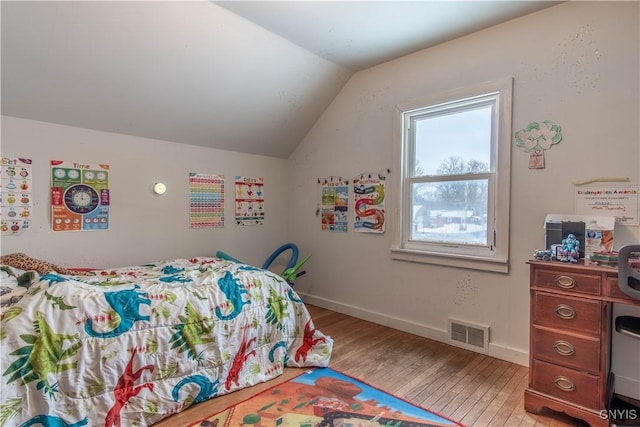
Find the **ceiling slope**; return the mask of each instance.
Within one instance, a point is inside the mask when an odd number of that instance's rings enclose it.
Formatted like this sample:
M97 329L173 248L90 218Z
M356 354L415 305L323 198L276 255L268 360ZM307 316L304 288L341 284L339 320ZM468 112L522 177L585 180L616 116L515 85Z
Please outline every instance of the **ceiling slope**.
M353 72L326 60L210 2L92 2L18 2L2 1L2 114L12 116L104 131L282 158L287 158L343 86Z
M246 18L260 26L293 42L319 56L348 68L359 71L468 34L563 2L560 1L526 0L509 1L447 0L437 1L433 0L411 1L404 0L340 1L250 1L222 0L215 3Z
M354 72L552 5L559 2L531 1L291 1L287 2L269 1L5 1L0 2L1 24L1 111L4 115L201 146L283 158L290 155Z

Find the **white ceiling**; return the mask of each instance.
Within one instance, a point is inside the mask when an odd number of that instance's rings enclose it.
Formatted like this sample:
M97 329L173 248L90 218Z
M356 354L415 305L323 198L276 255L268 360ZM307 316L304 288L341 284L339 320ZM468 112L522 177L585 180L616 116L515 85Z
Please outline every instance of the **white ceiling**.
M1 1L1 114L79 127L235 151L287 158L354 72L364 69L558 3L539 1L285 1L169 1Z
M327 60L357 71L377 65L400 57L559 3L539 0L529 1L480 1L476 0L410 1L402 0L386 1L232 1L213 1L223 7Z

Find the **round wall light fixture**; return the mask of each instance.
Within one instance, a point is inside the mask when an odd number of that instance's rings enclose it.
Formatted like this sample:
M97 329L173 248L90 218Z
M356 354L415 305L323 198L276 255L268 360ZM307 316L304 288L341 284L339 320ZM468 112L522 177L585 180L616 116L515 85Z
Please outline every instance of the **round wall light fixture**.
M153 187L153 190L155 194L160 195L164 194L166 191L166 185L160 182L156 183L155 183Z

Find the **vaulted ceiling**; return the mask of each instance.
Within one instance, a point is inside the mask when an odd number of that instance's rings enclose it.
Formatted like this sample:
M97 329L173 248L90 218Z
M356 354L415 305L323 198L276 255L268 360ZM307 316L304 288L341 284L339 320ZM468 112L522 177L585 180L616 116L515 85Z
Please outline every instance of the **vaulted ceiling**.
M5 115L117 133L282 158L288 157L348 80L356 72L558 3L539 1L171 1L1 1L1 110Z

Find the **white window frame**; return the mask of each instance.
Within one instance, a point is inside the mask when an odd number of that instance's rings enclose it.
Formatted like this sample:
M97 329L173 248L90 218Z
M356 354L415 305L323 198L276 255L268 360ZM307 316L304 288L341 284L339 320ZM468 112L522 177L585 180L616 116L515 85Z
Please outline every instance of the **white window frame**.
M394 164L398 172L396 189L393 193L392 240L391 255L393 259L497 272L507 273L509 268L509 241L510 189L512 93L513 78L504 78L421 98L396 106L394 117ZM412 207L411 188L411 180L413 160L411 133L408 125L411 117L418 111L437 106L443 106L493 93L498 94L497 103L492 125L491 171L488 175L489 181L488 230L493 230L493 240L488 247L472 247L465 245L440 244L432 242L411 241Z

